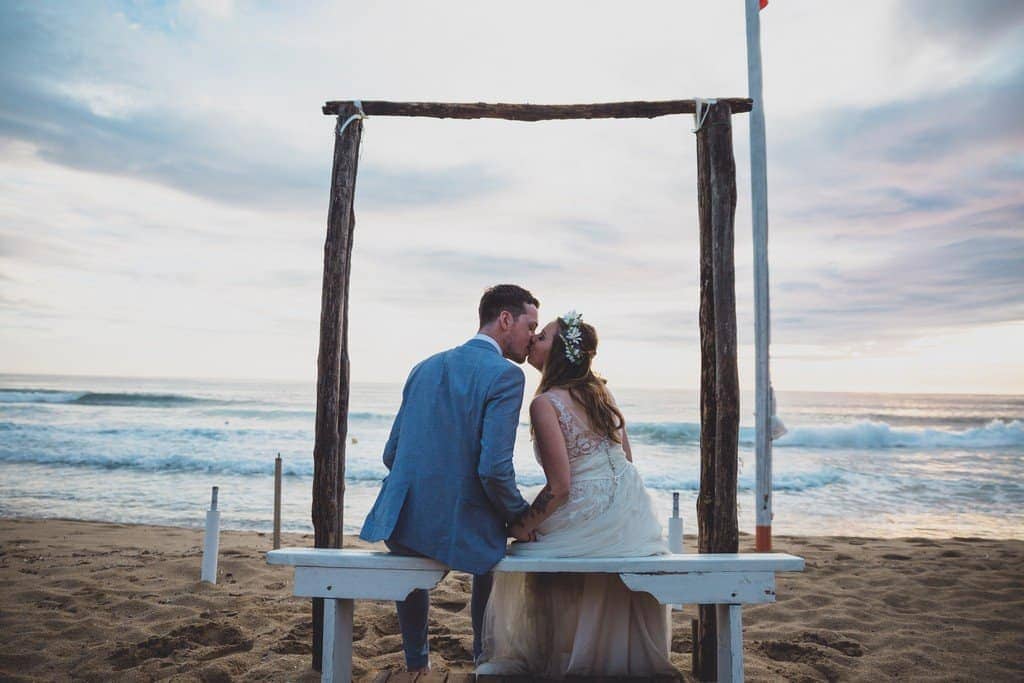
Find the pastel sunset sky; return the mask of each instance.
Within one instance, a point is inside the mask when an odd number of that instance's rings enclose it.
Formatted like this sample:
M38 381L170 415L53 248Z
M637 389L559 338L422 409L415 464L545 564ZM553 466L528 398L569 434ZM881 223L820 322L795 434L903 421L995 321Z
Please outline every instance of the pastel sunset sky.
M322 101L340 99L565 103L747 95L743 2L334 2L286 3L214 1L110 2L2 2L0 8L0 372L141 376L309 379L315 376L323 253L334 120L319 113ZM768 145L773 376L776 389L1024 394L1024 3L1011 0L821 2L817 0L772 0L762 15ZM372 118L365 123L357 191L351 311L351 357L356 381L400 381L418 359L471 337L481 290L500 281L521 283L540 297L543 320L575 307L602 335L597 368L619 385L693 387L699 382L696 175L692 116L659 119L530 123ZM753 307L747 118L738 114L733 124L739 188L736 251L741 381L753 389Z

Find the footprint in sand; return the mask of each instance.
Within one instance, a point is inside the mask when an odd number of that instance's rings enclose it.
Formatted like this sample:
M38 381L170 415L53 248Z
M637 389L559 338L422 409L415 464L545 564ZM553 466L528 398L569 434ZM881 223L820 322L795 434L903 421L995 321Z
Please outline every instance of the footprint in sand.
M805 641L809 641L838 651L850 657L861 657L864 653L863 647L856 641L844 638L835 634L824 632L803 632L802 637Z
M270 647L272 651L279 654L312 654L312 649L311 645L312 639L312 621L307 621L294 625L283 638Z
M115 670L123 670L135 667L150 659L159 658L166 658L179 651L189 649L190 645L185 638L174 638L167 636L153 636L147 640L115 650L108 658Z
M472 655L470 651L462 641L456 637L448 635L438 635L430 638L430 646L431 650L440 654L447 661L472 661Z
M790 640L780 641L762 641L760 645L765 654L771 659L778 661L801 663L813 665L819 664L827 658L827 654L822 648L832 649L850 657L861 657L864 653L863 647L856 641L844 638L835 634L822 632L806 632Z
M124 670L138 666L148 660L168 658L178 651L209 648L198 655L198 660L208 660L251 649L253 645L253 639L245 637L241 630L234 626L211 622L180 627L163 636L154 636L140 642L115 650L108 658L116 670Z
M468 603L466 599L453 598L441 599L433 601L433 604L439 608L448 612L455 613L462 611Z

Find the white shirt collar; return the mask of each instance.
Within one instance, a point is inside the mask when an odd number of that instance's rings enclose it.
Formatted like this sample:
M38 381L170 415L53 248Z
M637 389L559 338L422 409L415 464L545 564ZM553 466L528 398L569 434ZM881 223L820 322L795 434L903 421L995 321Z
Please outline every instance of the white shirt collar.
M488 335L482 333L478 333L472 338L475 340L483 340L488 342L497 350L500 355L503 355L502 351L497 341Z

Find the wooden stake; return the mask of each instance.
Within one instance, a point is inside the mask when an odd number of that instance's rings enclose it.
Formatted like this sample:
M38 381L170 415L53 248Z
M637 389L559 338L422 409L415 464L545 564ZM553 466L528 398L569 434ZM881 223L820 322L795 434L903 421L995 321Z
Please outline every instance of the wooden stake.
M732 144L731 117L728 103L714 106L707 122L710 157L711 183L715 328L715 398L716 402L715 465L715 510L712 541L713 553L738 553L737 487L738 467L739 406L740 399L738 374L734 250L734 224L737 196L735 166Z
M738 460L739 398L736 338L735 285L733 253L736 186L731 134L731 112L728 102L712 104L701 130L697 133L698 207L700 226L700 299L699 319L701 339L701 484L697 504L699 552L704 553L734 553L738 551L738 530L736 500ZM694 675L701 680L715 680L717 673L717 624L714 605L699 606L699 625L694 637Z
M280 454L278 452L275 462L274 499L273 530L273 549L280 549L281 523L281 497L282 475L282 462Z
M354 195L362 121L356 118L339 136L343 122L357 110L352 105L338 109L327 233L325 244L317 387L317 405L314 452L314 482L312 504L315 548L340 548L342 544L345 455L349 393L349 359L347 345L347 322L350 264L354 226ZM323 600L313 599L313 668L319 671L321 667L323 624Z

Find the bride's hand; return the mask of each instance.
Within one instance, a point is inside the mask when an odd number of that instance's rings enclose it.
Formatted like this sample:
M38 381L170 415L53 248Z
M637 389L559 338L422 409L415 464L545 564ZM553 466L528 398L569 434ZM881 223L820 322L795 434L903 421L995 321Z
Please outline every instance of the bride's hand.
M509 534L519 542L527 542L536 541L536 530L531 531L527 531L522 524L514 524L509 527Z

